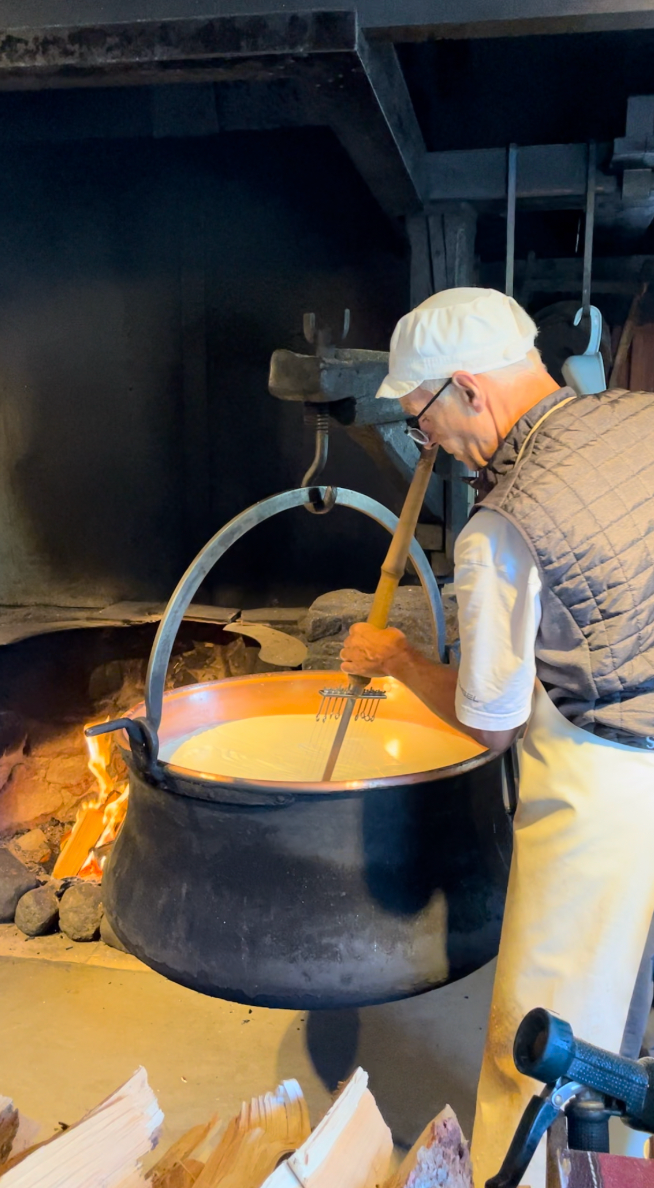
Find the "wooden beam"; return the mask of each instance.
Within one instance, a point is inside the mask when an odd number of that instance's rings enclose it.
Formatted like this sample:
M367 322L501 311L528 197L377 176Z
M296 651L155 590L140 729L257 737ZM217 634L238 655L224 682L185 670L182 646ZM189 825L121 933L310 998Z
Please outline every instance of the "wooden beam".
M369 34L400 40L418 41L437 37L468 38L603 31L622 29L641 29L654 27L654 11L649 0L524 0L518 5L512 0L439 0L438 6L429 0L380 0L357 0L356 8L361 25ZM34 26L76 23L83 27L93 25L97 19L97 4L92 0L28 0L3 0L3 24L8 28L24 28L27 10ZM157 0L156 7L151 0L105 0L102 19L107 22L147 21L155 10L162 19L179 18L183 0ZM226 0L218 5L217 0L210 0L205 5L194 4L196 12L220 8L221 13L234 17L249 16L263 18L280 11L279 0ZM315 8L315 0L292 0L293 14L305 14ZM337 0L332 9L354 8L354 0Z

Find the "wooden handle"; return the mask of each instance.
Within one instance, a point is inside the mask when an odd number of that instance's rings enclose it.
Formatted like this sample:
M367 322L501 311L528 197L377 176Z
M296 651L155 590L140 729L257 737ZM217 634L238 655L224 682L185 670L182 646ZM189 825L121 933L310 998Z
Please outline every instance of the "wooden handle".
M427 450L423 449L406 497L388 552L381 568L381 574L367 620L369 624L383 630L387 625L398 584L404 574L409 551L434 465L438 447ZM351 690L366 688L370 678L351 674L348 683Z
M367 622L381 630L387 626L393 601L399 582L404 574L411 543L415 533L417 523L433 468L438 446L428 450L423 450L410 485L389 549L381 569L381 574Z

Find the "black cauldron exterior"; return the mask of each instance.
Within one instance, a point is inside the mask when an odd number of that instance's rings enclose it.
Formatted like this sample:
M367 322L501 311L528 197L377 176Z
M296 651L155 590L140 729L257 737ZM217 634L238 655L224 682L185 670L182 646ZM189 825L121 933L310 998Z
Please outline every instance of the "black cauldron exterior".
M301 785L202 776L166 762L144 763L141 751L123 733L122 746L131 774L128 812L104 875L103 898L108 919L126 947L159 973L197 991L244 1003L298 1009L362 1006L418 994L461 977L488 962L497 953L511 850L511 827L503 796L503 759L484 752L455 766L409 776L344 783ZM306 712L306 705L319 705L319 688L342 681L341 674L287 672L235 678L166 693L157 740L163 754L177 738L223 721L255 714ZM382 713L428 725L436 719L406 688L391 680ZM129 724L143 723L142 707L136 707Z

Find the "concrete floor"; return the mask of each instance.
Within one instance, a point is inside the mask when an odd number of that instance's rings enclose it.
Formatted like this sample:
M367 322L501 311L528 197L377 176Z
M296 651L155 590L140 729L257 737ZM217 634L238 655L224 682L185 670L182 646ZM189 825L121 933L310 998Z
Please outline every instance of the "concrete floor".
M167 1145L194 1124L217 1112L225 1119L236 1111L242 1100L274 1087L282 1079L296 1077L302 1085L314 1124L329 1105L332 1089L359 1063L369 1072L371 1088L399 1146L410 1146L430 1117L449 1101L469 1136L492 982L492 965L463 981L412 1000L356 1011L309 1013L252 1009L205 997L175 985L120 954L97 945L90 961L85 947L54 937L20 946L8 927L0 938L0 1094L11 1096L22 1111L43 1124L43 1138L62 1122L71 1123L115 1089L142 1063L166 1116L163 1144Z

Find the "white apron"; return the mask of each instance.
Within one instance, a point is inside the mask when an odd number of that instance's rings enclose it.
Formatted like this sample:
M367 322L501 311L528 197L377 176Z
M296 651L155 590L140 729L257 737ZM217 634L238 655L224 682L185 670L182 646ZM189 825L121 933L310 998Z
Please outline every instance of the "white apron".
M514 849L487 1038L478 1092L472 1151L476 1188L499 1170L526 1103L542 1086L516 1072L512 1057L513 1040L520 1021L531 1008L545 1007L569 1022L578 1037L612 1051L619 1051L633 989L654 908L654 753L602 740L566 721L537 681L532 714L522 749L519 804L514 823ZM544 1143L524 1179L531 1188L545 1188Z

